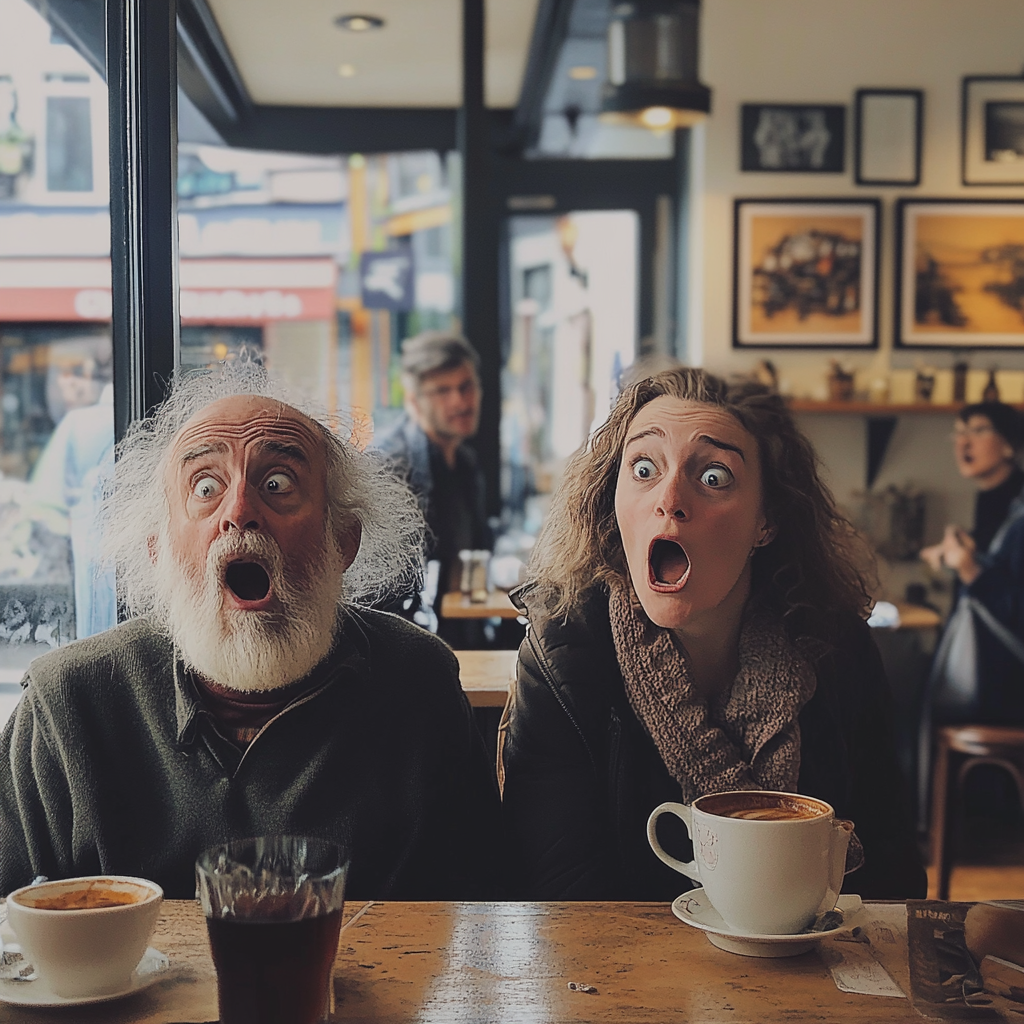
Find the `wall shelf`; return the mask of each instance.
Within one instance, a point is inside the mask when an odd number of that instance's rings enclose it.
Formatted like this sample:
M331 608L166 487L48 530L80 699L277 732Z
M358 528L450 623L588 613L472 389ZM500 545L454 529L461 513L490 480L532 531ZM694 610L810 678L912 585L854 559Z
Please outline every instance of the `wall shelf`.
M787 404L794 413L862 415L866 419L866 487L870 490L880 471L899 417L904 415L935 414L953 416L962 408L961 404L938 404L921 402L909 404L883 404L853 401L815 401L803 399L791 399Z

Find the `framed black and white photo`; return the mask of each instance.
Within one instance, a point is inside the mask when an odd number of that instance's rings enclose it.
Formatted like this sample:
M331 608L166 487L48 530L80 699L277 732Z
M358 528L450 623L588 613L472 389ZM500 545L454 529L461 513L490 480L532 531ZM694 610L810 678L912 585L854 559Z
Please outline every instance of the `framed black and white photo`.
M877 346L877 304L880 202L876 199L765 199L736 199L734 229L733 347L833 347L872 348Z
M969 76L963 79L962 94L962 180L965 185L1024 185L1024 77Z
M907 89L862 89L857 91L855 99L854 158L855 182L860 185L915 186L920 183L921 171L923 121L923 91Z
M750 172L841 173L845 167L845 107L840 105L744 104L741 108L741 170Z
M1024 348L1024 200L994 199L903 199L896 205L896 345L906 348Z

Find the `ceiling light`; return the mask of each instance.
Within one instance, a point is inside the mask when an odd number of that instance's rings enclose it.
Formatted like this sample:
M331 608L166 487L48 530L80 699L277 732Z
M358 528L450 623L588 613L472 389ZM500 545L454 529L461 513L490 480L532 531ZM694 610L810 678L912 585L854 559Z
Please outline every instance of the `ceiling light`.
M570 79L581 81L592 80L596 78L598 73L596 67L586 65L572 66L568 72Z
M365 14L342 15L335 19L336 26L344 30L355 32L363 32L380 29L386 25L384 19L376 16Z
M711 92L697 79L699 0L632 0L613 4L608 30L608 78L602 93L601 119L608 123L640 125L658 132L695 124L705 119L710 111Z
M653 129L664 129L670 127L673 123L675 118L674 111L668 107L658 106L653 106L644 109L639 115L639 119L644 126Z
M338 66L337 73L341 78L350 78L356 75L356 69L352 64L343 63Z

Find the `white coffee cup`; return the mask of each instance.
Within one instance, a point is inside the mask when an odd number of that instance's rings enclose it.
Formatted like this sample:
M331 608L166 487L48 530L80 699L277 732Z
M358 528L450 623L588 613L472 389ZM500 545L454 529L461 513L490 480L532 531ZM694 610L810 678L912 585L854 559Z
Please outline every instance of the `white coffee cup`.
M693 801L691 806L669 802L657 806L648 819L648 838L653 851L664 863L701 884L714 907L729 926L742 934L795 934L808 926L818 914L833 909L842 886L846 854L854 823L836 819L832 807L823 801L798 794L763 791L739 791L706 795ZM656 822L663 813L674 814L685 823L693 843L694 859L684 863L666 853L656 837Z
M132 973L143 957L160 911L163 889L149 880L127 876L99 875L48 882L18 889L7 896L8 919L27 959L34 965L40 977L56 995L69 999L117 993L128 987ZM103 892L117 893L116 898L132 900L118 905L79 909L54 909L55 905L82 903L81 894L88 892L94 897Z

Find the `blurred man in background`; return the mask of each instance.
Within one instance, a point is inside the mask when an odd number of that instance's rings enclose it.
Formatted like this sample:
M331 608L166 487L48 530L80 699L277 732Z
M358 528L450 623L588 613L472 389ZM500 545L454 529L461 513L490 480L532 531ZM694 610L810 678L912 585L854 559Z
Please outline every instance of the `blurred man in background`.
M457 334L431 331L414 336L403 343L401 362L405 417L376 442L417 496L428 526L426 559L438 562L436 587L426 587L427 601L439 615L443 594L460 588L460 549L491 549L493 540L486 516L484 479L468 441L477 433L482 393L478 374L479 356L469 343ZM439 633L453 643L464 646L466 639L451 632L457 624L440 622ZM419 597L407 596L401 603L404 607L395 610L412 617L419 608Z

